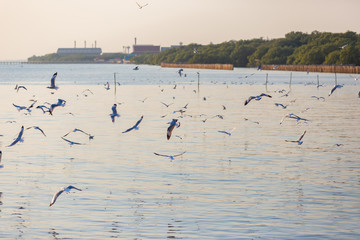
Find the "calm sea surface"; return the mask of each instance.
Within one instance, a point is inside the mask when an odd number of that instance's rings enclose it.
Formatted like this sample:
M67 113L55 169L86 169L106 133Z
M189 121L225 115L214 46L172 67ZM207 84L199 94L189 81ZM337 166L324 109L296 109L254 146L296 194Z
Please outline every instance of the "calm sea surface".
M2 155L0 166L0 239L7 239L211 239L360 239L360 114L360 85L348 74L337 74L337 82L345 85L328 96L335 79L335 74L305 73L292 73L290 86L290 72L260 71L240 68L230 71L183 69L187 76L179 77L176 69L167 69L156 66L139 66L139 71L133 71L133 65L0 65L0 148ZM56 103L59 98L66 100L66 106L55 108L52 116L35 107L46 103ZM55 204L49 207L52 197L60 188L72 185L83 190L60 195ZM21 127L39 126L47 136L32 127L23 132L24 141L7 148L18 135ZM168 123L175 118L180 122L180 127L174 129L169 141L166 137ZM93 135L93 139L80 132L73 132L65 137L82 145L71 145L60 138L76 128ZM260 101L253 100L245 107L244 102L248 96L268 93L272 98L263 97ZM309 121L298 121L288 118L280 125L281 119L291 112ZM53 72L58 72L56 83L58 90L48 89ZM19 111L12 105L31 106L33 100L37 101L29 114L26 110ZM112 122L110 116L114 102L120 115ZM122 133L136 123L143 116L138 130ZM302 146L285 140L297 140L306 130ZM174 158L158 156L153 152L166 155L184 154ZM24 85L27 89L14 90L15 84ZM275 102L287 105L286 109L275 106ZM110 90L105 90L105 82L110 82ZM268 86L264 85L268 73ZM322 86L316 87L318 78ZM220 131L232 132L228 136ZM197 71L200 75L199 89Z

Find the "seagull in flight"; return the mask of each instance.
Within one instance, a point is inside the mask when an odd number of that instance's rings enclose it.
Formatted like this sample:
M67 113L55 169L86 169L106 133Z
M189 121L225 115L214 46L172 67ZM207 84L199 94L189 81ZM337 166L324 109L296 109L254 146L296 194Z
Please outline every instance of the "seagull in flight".
M344 87L342 86L344 85L334 85L334 86L329 93L328 97L329 96L332 95L334 91L338 88Z
M58 99L58 102L54 104L51 104L49 110L50 115L52 115L53 112L56 107L60 106L64 107L66 103L66 101L62 99Z
M69 185L69 186L65 188L63 186L58 192L57 191L54 195L51 201L49 206L52 206L56 201L59 196L64 192L68 193L73 189L80 191L82 191L82 190L73 186Z
M229 135L227 136L231 136L231 133L237 128L233 128L232 130L228 132L229 131L225 131L221 130L217 132L222 133Z
M142 117L138 120L134 126L122 132L123 133L125 133L135 129L136 130L140 129L139 128L138 125L140 124L143 119L143 116L140 116Z
M169 160L174 160L174 158L182 155L187 152L185 151L179 154L173 155L167 155L161 154L154 152L155 155L163 157L167 157L171 159Z
M286 115L281 119L280 123L281 125L283 121L287 118L291 118L297 120L295 121L299 121L302 120L306 122L306 121L310 121L309 120L302 118L296 115L291 113L291 114Z
M56 89L59 87L56 87L55 82L57 76L57 72L55 72L52 77L51 80L50 85L51 86L47 88L51 89Z
M86 135L88 135L90 140L94 138L94 136L80 129L76 128L75 129L65 134L63 137L65 137L71 133L74 132L80 132Z
M24 130L24 126L22 126L17 138L9 145L6 147L10 147L13 146L20 141L21 142L23 142L23 138L22 138Z
M21 89L21 88L26 90L28 89L24 86L20 85L21 86L16 85L15 87L15 91L16 89L18 93L19 89Z
M75 145L84 145L82 143L74 142L63 137L61 137L62 139L70 144L70 146Z
M306 132L306 129L303 134L299 137L299 139L295 141L293 140L286 140L284 141L289 142L298 143L298 145L300 145L304 142L302 140Z
M161 102L163 105L167 107L167 108L173 104L174 103L167 104L163 102Z
M263 96L271 98L273 97L267 94L263 93L257 96L251 96L245 101L244 105L247 105L250 101L254 99L258 101L262 99L262 97L265 97Z
M115 117L119 117L120 116L117 112L117 104L114 104L112 107L112 114L110 114L110 116L112 120L112 122L115 122Z
M180 127L180 121L179 123L177 119L173 119L170 123L170 125L167 130L167 139L169 140L171 136L172 132L175 127L178 127L176 128Z
M40 127L36 126L32 126L25 129L27 130L33 128L40 131L46 138L46 135L42 129Z
M280 103L275 103L275 106L279 107L283 107L281 108L286 109L288 105L284 105Z
M325 98L323 97L311 96L311 98L316 98L318 100L323 99L321 100L325 101Z
M349 76L352 77L355 81L359 80L360 77L358 76L359 77L355 77L351 75Z

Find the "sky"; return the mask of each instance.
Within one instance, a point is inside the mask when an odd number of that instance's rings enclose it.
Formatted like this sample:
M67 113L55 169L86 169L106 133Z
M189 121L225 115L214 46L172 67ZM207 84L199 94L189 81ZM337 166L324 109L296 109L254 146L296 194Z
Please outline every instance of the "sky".
M336 33L350 31L360 33L359 14L360 0L188 0L39 0L0 0L0 61L11 60L25 60L33 55L40 56L50 53L55 53L58 48L73 47L75 40L77 47L84 47L85 43L87 47L93 47L95 42L105 52L123 52L123 46L131 46L130 52L136 36L138 44L152 44L164 47L172 45L196 43L200 44L221 43L226 41L258 38L262 37L271 39L284 37L286 33L293 31L308 33L315 31ZM136 2L142 5L149 4L140 10Z

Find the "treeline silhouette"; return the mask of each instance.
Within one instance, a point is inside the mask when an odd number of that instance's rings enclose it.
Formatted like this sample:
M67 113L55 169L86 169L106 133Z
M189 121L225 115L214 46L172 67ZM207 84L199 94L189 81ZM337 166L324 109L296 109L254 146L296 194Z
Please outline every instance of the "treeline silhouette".
M263 64L289 64L296 65L300 64L304 65L323 64L330 65L334 64L341 65L360 65L360 35L354 32L348 31L344 33L336 33L313 31L312 33L292 32L288 33L282 38L267 40L262 38L249 40L230 41L217 44L202 45L196 44L191 44L177 48L172 48L156 54L144 54L131 59L138 64L146 64L159 65L163 62L170 63L209 64L232 64L236 67L246 67L257 66Z

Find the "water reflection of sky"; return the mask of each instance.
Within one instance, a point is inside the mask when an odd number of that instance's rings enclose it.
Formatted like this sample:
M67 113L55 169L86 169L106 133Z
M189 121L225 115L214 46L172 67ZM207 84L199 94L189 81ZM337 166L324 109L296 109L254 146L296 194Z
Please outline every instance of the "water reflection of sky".
M127 67L122 65L69 65L57 65L59 90L53 91L46 88L54 70L52 65L38 65L38 69L24 83L25 75L10 81L2 75L0 117L0 148L3 152L0 189L0 216L3 221L0 236L7 238L71 238L75 239L138 238L147 239L182 238L221 239L254 238L275 239L302 238L358 238L359 205L359 138L360 114L357 95L359 86L344 86L328 98L331 83L324 87L293 85L288 97L282 97L278 90L289 90L288 84L268 85L268 93L274 97L251 102L244 107L245 98L267 91L263 85L222 85L222 80L242 76L243 72L204 71L200 76L217 79L217 84L200 85L200 93L195 83L179 85L174 89L173 83L179 80L175 69L162 69L151 66L140 66L152 74L146 75L154 84L147 85L139 84L117 86L115 95L113 84L107 91L101 83L108 79L100 72L106 72L111 81L113 69ZM58 97L66 100L66 106L56 108L53 117L34 108L29 116L17 111L11 104L30 105L30 99L36 99L38 104L57 102ZM5 148L17 135L21 126L40 126L48 137L33 129L24 131L24 142L9 148ZM84 190L61 195L54 206L48 207L52 196L60 187L73 185ZM91 141L85 134L73 133L68 137L85 145L71 146L60 138L75 128L79 128L95 136ZM175 129L170 140L166 139L167 123L177 117L182 125ZM304 123L289 119L280 125L281 118L287 113L295 113L311 121ZM109 115L114 102L118 104L119 117L113 124ZM153 153L176 154L185 151L184 155L172 160L157 156ZM144 114L138 131L120 133L133 125ZM302 146L284 141L298 139L305 129L307 132ZM29 90L16 92L12 81L26 85ZM131 82L134 72L117 77ZM288 77L288 73L276 73L280 83ZM30 83L41 71L44 76L35 84ZM277 102L290 105L285 109L274 106ZM299 82L305 82L312 76L305 73ZM81 75L89 77L93 82L86 84ZM184 115L175 112L187 105ZM9 67L12 68L36 68L29 65ZM234 130L230 136L217 132ZM325 97L325 101L316 100L313 95ZM90 89L94 94L83 94L84 89ZM83 69L69 78L70 72ZM73 78L79 78L76 84L72 84ZM166 108L161 102L172 104ZM197 70L189 70L189 76ZM243 71L251 73L251 68Z

